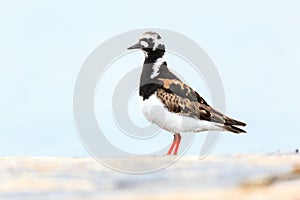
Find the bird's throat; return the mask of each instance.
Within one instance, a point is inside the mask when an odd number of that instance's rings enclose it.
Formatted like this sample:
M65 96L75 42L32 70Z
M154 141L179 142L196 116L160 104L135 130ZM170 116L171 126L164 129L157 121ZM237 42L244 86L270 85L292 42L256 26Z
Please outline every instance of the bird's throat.
M144 64L146 64L155 63L157 59L162 58L163 58L164 54L165 54L165 50L161 49L157 49L156 51L145 52L146 56L145 54L145 59Z

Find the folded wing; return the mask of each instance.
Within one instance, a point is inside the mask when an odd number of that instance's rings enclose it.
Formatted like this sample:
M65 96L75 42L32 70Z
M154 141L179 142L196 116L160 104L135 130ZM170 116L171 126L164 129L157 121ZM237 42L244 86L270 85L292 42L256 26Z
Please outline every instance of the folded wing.
M208 105L206 101L195 91L190 87L179 80L173 79L163 79L159 79L162 83L162 88L157 90L157 96L163 103L167 109L171 112L177 113L186 116L197 118L201 120L204 120L217 123L221 127L229 131L236 133L245 132L245 131L234 126L245 126L246 124L228 117Z

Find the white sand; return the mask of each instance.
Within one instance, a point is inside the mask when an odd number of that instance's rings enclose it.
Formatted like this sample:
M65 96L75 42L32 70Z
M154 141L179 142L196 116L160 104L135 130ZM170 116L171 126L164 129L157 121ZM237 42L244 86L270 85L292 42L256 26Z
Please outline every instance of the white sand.
M151 173L136 175L117 172L100 164L92 158L35 158L31 157L19 158L0 158L0 200L41 199L45 200L52 199L122 199L170 199L174 200L181 199L256 199L300 199L300 155L242 155L240 156L215 156L200 160L196 157L185 156L167 168ZM119 167L130 168L149 168L149 166L159 166L173 158L163 157L121 158L105 158L111 162L116 163Z

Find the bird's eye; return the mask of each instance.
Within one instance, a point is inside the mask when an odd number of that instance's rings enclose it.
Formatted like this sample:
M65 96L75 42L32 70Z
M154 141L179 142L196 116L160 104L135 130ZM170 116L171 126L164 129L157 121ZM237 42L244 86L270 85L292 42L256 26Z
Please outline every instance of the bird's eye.
M151 38L149 38L148 41L151 42L154 40Z

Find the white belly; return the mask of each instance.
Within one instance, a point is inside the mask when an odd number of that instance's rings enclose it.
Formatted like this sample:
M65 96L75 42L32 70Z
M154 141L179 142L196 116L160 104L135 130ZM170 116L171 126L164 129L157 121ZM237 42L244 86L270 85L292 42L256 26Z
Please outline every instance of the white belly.
M156 97L156 94L152 94L147 100L143 101L141 97L141 102L143 113L147 120L158 125L161 128L173 133L188 132L197 132L209 130L222 130L221 128L216 126L212 123L208 121L200 120L195 118L184 116L170 112L166 109L161 101L161 100Z

